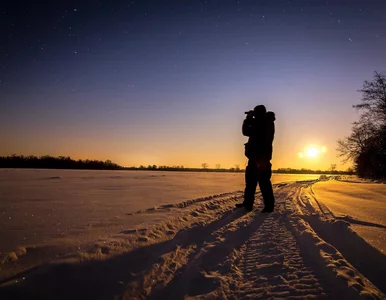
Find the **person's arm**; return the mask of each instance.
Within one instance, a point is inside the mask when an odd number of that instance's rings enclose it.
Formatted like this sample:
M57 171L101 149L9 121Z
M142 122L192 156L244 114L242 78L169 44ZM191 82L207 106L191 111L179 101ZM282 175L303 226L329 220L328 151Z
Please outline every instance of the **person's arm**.
M243 122L242 129L242 134L245 136L251 136L252 132L253 122L254 120L252 116L248 116L248 114L246 118Z

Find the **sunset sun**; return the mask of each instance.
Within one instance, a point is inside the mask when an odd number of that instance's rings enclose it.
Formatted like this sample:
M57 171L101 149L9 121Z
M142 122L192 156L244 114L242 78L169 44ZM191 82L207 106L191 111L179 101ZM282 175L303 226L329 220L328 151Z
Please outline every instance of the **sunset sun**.
M319 152L319 150L315 147L309 147L306 151L306 153L307 157L312 158L316 158L318 156Z
M309 146L305 148L304 149L304 150L298 153L298 157L301 159L305 158L314 159L315 159L321 156L327 152L327 150L325 146L320 147L314 146Z

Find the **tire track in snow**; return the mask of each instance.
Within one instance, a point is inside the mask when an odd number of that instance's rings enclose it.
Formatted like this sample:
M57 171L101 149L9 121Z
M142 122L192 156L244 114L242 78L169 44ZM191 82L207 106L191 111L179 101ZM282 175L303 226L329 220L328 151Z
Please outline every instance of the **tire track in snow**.
M292 235L279 220L277 215L268 217L258 231L248 240L242 267L246 283L243 287L239 299L245 299L249 298L258 299L265 299L281 297L289 298L294 297L303 297L307 298L316 297L321 299L327 297L326 291L321 286L312 269L306 265L303 259L300 255L300 251L295 239Z
M349 218L341 217L336 217L316 196L311 187L302 191L301 197L308 198L311 202L311 199L315 201L321 211L319 215L304 215L303 218L321 239L333 246L347 261L351 265L362 274L364 275L364 278L359 278L359 281L368 280L384 293L386 293L386 285L383 279L386 266L386 256L369 244L350 227L350 223L345 221ZM359 292L363 288L358 285ZM365 225L369 226L374 225L370 223Z
M301 251L314 260L314 267L316 271L324 277L328 285L334 288L339 298L352 299L366 298L367 299L386 299L386 295L381 292L385 288L381 278L384 270L383 266L386 262L385 258L374 252L374 249L363 240L349 228L347 227L348 223L337 220L334 216L328 209L323 207L315 196L312 191L312 187L299 184L297 188L299 192L296 197L287 199L287 229L292 232L297 241ZM367 253L369 257L362 254ZM364 277L361 273L366 274Z
M247 242L243 252L239 267L242 271L243 275L243 284L237 296L238 299L269 299L284 298L288 299L303 298L313 298L322 299L333 298L335 296L331 290L325 288L311 266L310 261L301 256L299 247L292 233L286 227L285 221L286 216L285 213L286 199L297 196L298 192L296 187L292 184L275 191L275 195L277 204L276 212L269 215L265 219L261 226L255 231ZM261 217L257 214L256 218Z

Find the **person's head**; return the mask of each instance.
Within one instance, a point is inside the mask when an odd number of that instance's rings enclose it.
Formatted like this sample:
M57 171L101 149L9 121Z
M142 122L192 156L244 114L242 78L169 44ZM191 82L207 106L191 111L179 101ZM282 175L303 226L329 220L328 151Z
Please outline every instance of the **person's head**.
M270 111L269 110L266 114L268 120L273 121L275 121L276 120L274 112Z
M266 109L264 105L257 105L254 109L254 113L256 117L262 116L266 114Z

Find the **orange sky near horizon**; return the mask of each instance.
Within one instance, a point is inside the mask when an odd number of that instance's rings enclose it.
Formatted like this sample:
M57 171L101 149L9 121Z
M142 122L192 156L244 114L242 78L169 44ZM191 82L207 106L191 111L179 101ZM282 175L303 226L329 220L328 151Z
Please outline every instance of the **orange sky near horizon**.
M221 121L221 112L215 116L208 114L195 117L190 116L185 121L178 117L170 117L169 122L164 122L157 124L149 119L150 124L142 127L140 131L133 128L108 124L93 126L73 126L68 124L50 129L40 125L35 128L20 126L10 137L4 130L0 135L0 139L5 140L0 149L0 155L20 154L25 155L35 155L70 156L74 159L92 159L105 160L109 159L122 166L159 165L182 165L186 167L201 167L201 163L206 162L213 168L218 164L225 168L230 168L236 165L245 168L247 160L244 154L244 144L248 138L241 135L241 126L244 116L242 107L237 111L231 111L223 112L227 122ZM285 110L278 107L276 111L276 130L272 163L274 169L283 168L326 170L330 168L331 164L337 164L337 169L345 170L353 164L341 164L341 159L337 157L336 146L336 141L350 133L351 124L359 115L353 110L349 113L345 112L345 118L341 118L341 114L331 114L328 122L323 120L326 115L318 115L316 111L310 116L302 117L303 112L299 109L292 115L285 115ZM326 147L326 153L320 153L314 158L304 157L299 159L299 152L304 151L306 147L314 144L318 148ZM245 103L244 108L253 107L253 103Z

